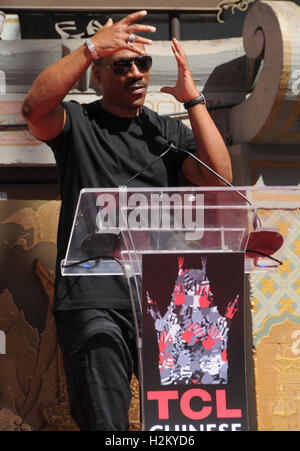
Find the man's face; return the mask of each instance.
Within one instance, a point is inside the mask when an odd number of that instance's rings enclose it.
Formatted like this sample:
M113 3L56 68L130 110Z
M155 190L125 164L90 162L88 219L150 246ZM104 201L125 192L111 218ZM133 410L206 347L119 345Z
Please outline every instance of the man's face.
M103 97L103 106L109 111L115 114L123 115L127 116L136 114L144 103L149 83L150 73L150 67L147 67L147 61L141 60L142 56L139 56L134 52L127 50L122 50L110 56L102 58L100 65L95 66L94 72L101 86ZM131 60L135 58L139 58L136 60Z

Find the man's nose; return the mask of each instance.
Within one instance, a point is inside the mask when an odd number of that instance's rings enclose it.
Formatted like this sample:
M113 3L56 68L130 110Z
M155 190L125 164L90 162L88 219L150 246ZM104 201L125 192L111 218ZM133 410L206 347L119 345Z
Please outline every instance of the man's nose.
M142 78L143 76L143 74L139 69L138 67L134 62L133 60L131 67L131 69L130 73L131 73L133 77L138 78Z

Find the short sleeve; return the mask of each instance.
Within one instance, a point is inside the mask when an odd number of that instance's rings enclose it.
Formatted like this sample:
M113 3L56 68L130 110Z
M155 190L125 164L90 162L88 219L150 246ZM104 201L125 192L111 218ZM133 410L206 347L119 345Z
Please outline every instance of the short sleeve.
M72 122L69 103L70 104L71 102L76 103L78 102L71 101L69 102L62 102L61 104L64 109L65 109L66 113L66 122L64 127L60 134L58 135L54 138L50 140L45 141L46 144L52 149L54 153L61 150L65 147L65 141L68 137L69 133L71 129L71 122Z
M64 176L65 170L67 163L72 140L70 138L72 133L72 129L76 121L77 116L80 114L81 106L78 102L74 101L69 101L67 102L62 102L61 104L66 112L66 122L64 127L60 134L54 138L45 142L52 150L54 154L59 174L60 179L62 180Z

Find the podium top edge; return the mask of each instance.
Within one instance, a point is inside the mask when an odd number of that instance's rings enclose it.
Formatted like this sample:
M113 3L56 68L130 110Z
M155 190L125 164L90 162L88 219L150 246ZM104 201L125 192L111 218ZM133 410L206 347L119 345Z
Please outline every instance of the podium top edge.
M105 187L91 188L82 188L80 193L115 192L120 192L124 191L131 192L159 192L163 191L170 192L197 192L201 193L228 192L242 191L263 192L265 191L270 192L277 192L281 191L284 192L295 191L300 194L300 186L233 186L235 187L224 186L204 187L198 186L176 187L133 187L121 186L119 187L113 187L109 188Z

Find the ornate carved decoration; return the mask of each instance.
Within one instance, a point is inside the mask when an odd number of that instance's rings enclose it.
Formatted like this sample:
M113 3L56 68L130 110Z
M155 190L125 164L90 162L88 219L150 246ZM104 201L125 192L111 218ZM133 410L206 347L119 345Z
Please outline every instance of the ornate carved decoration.
M132 397L131 404L129 412L129 423L130 425L129 430L134 431L140 430L140 412L139 391L139 383L136 377L133 375L131 383Z
M51 383L49 377L52 373L54 360L57 349L56 332L50 303L51 293L53 288L50 275L45 292L49 300L44 331L40 336L36 329L29 325L23 312L18 310L11 294L7 289L0 294L0 328L5 331L7 338L7 354L1 355L0 368L1 404L6 410L1 410L0 427L5 427L6 422L24 427L28 424L34 429L39 427L40 423L38 411L40 402L48 396L44 390L45 386ZM36 262L36 271L38 275L41 270L40 264ZM14 419L8 415L9 410L13 413ZM52 393L52 388L48 391ZM5 418L2 416L6 412Z
M0 430L35 430L66 431L79 430L69 414L67 389L60 348L57 342L55 322L53 316L54 272L48 269L36 258L33 262L33 271L41 286L46 299L46 310L45 327L42 333L28 323L26 315L16 305L14 297L8 289L4 289L0 294L0 330L5 332L6 339L6 354L0 354ZM13 253L18 252L22 255L27 252L31 252L40 244L55 244L60 201L51 201L43 204L38 208L34 208L34 204L28 207L16 210L0 222L1 226L19 225L23 230L12 244L4 241ZM132 384L133 397L130 412L130 430L139 430L139 390L138 381L133 377Z
M0 431L32 431L32 430L31 426L26 423L17 415L11 410L0 406Z
M231 8L232 15L233 14L234 14L236 10L242 11L246 11L249 7L249 3L253 3L257 0L222 0L220 4L218 6L219 10L217 14L217 18L218 22L223 23L225 22L222 18L223 11Z
M300 384L300 359L298 351L299 347L299 320L295 316L293 321L286 317L280 321L280 317L273 317L271 323L269 334L260 339L256 351L256 385L258 405L258 420L259 430L264 431L294 431L299 430L299 418L300 398L299 394Z
M300 123L299 119L300 109L300 50L299 31L300 7L290 1L262 1L255 4L246 16L243 33L244 47L250 65L261 60L261 67L252 91L246 100L239 105L231 109L229 117L229 124L232 137L232 143L297 144L300 140Z
M68 398L65 379L64 370L63 370L61 354L59 346L56 346L54 358L57 360L57 373L58 395L58 400L54 403L41 404L41 412L46 421L46 426L43 430L53 430L62 431L67 430L69 431L78 429L70 415L68 407ZM50 303L53 304L54 284L54 278L43 266L40 261L35 261L35 272ZM56 331L55 334L52 338L52 341L57 345L56 335Z

